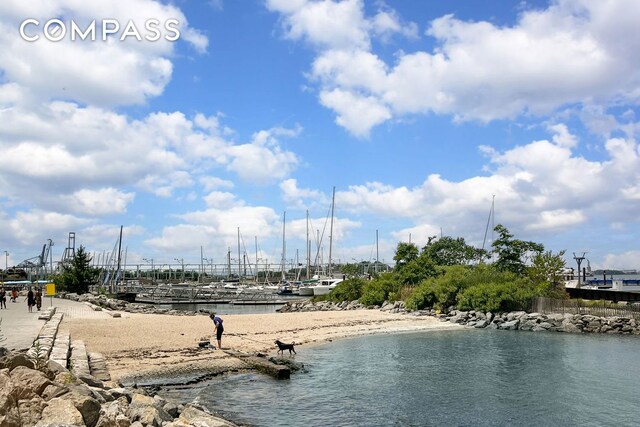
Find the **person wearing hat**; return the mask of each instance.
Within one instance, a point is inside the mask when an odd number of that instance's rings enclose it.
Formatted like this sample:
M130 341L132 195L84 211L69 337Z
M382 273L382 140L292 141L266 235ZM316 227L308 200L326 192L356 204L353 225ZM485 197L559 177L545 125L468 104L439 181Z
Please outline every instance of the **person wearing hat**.
M216 333L216 337L218 345L218 349L222 349L221 345L221 341L222 333L224 332L223 321L223 320L214 313L211 313L209 317L213 321L214 325L214 332Z

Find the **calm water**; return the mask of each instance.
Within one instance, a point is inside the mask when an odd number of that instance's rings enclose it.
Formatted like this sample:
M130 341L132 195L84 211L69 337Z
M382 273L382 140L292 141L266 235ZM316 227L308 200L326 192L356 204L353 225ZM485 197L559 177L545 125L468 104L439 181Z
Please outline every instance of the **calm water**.
M183 390L177 393L183 398L197 401L235 421L258 426L432 426L509 426L513 425L552 426L630 426L640 423L640 337L593 336L509 331L471 330L372 336L338 341L318 347L299 347L296 360L305 364L309 372L295 374L288 381L277 381L258 374L229 375L197 390Z

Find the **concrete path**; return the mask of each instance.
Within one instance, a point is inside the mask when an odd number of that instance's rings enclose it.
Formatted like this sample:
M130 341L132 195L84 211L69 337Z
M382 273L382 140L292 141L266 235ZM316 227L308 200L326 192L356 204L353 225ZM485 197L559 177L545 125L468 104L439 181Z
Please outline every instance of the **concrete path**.
M2 322L0 326L0 336L5 338L6 340L0 343L0 347L5 347L12 350L29 349L46 321L37 319L40 313L34 306L32 314L28 312L28 308L24 297L18 296L18 303L7 302L7 309L0 310L0 318ZM99 311L94 311L85 303L77 302L65 299L45 297L44 296L42 310L51 307L56 307L56 312L61 313L67 318L111 318L107 313Z

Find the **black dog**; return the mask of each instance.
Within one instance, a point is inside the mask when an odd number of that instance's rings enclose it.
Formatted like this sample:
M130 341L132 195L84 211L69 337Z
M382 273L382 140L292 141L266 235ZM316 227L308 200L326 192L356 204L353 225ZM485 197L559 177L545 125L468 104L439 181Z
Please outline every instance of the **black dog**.
M297 354L294 348L295 342L289 343L284 343L277 339L276 338L275 343L278 347L279 348L278 353L282 353L283 356L285 350L289 350L290 355L291 355L293 351L293 354Z

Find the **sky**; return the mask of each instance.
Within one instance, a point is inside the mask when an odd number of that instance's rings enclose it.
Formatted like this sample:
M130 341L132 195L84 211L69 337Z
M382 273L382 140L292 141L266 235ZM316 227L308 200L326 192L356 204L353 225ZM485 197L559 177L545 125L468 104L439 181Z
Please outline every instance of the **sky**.
M568 265L574 266L573 255L585 253L592 267L640 269L640 249L637 243L640 206L639 110L640 96L640 4L635 0L478 1L258 0L176 0L170 3L152 0L3 0L0 4L0 256L11 266L38 255L51 238L54 261L60 260L70 234L94 256L113 251L121 226L128 264L201 263L201 253L209 262L224 263L230 248L234 264L238 257L238 234L250 261L281 263L285 211L286 259L305 259L308 222L314 250L321 234L323 260L328 261L332 191L335 186L332 257L334 262L382 261L391 264L397 243L410 241L422 247L430 236L458 236L479 247L492 244L488 223L503 224L518 239L537 241L553 252L566 250ZM85 30L96 21L95 37L82 37L71 29ZM156 22L158 34L147 29L149 21ZM494 200L494 220L487 221Z

